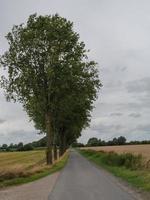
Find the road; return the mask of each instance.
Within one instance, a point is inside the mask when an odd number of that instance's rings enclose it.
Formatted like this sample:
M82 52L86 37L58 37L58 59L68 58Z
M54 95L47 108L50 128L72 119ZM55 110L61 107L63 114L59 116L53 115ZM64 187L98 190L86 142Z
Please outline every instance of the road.
M73 151L71 151L69 160L66 166L59 176L56 183L54 188L49 196L49 200L130 200L141 199L135 195L133 191L130 191L130 189L126 187L115 178L108 173L101 169L96 167L96 166L87 160L77 152Z

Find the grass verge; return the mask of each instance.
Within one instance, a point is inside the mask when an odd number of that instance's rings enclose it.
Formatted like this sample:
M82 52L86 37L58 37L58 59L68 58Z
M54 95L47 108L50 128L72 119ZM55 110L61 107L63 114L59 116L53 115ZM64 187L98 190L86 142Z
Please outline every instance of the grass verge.
M103 152L99 152L88 150L79 150L80 153L89 160L100 166L104 168L116 176L121 178L126 181L131 185L134 186L139 189L150 192L150 169L141 168L137 168L133 169L134 168L128 168L124 166L122 166L110 165L109 162L105 162L108 153ZM109 155L108 156L109 158Z
M39 179L56 172L60 170L66 165L68 158L69 155L68 152L54 164L53 165L48 167L48 166L42 170L36 173L26 177L20 177L6 180L0 181L0 188L14 185L18 185L34 181Z

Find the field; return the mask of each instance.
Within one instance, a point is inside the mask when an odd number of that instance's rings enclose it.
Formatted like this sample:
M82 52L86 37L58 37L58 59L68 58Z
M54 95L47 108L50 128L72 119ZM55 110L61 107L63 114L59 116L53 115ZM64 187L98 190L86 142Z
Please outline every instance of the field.
M29 182L33 180L37 179L43 176L44 176L54 170L55 171L56 170L64 164L62 162L61 164L61 159L56 163L52 166L47 166L46 164L45 155L45 151L43 150L39 150L35 151L17 152L0 152L0 187L4 185L5 186L9 185L18 184L25 182Z
M45 156L45 152L43 151L31 151L27 152L11 152L7 153L7 152L0 153L0 177L7 177L11 178L21 176L25 176L29 174L30 172L30 174L42 169L44 166Z
M131 145L115 146L105 146L101 147L103 146L99 147L85 147L81 149L89 149L97 151L103 151L108 152L113 151L117 153L125 153L140 154L144 157L143 158L147 160L147 161L150 160L150 144L145 144L147 145Z

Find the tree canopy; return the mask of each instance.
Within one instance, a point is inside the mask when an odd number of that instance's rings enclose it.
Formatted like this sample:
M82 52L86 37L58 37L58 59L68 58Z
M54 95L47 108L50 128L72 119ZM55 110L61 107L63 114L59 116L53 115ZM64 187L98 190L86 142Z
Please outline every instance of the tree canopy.
M52 148L53 144L59 141L59 145L67 147L71 143L80 136L82 129L86 127L89 123L92 109L93 109L93 103L97 96L97 92L101 85L98 75L98 71L95 62L88 59L87 52L84 43L80 41L79 36L80 35L73 30L73 23L58 15L37 16L36 14L29 16L26 24L22 24L17 26L13 26L12 31L8 33L6 37L9 44L9 49L1 57L0 63L4 70L7 70L8 76L1 76L1 85L5 90L7 100L11 100L18 101L22 103L29 116L35 123L35 127L42 132L47 134L47 163L52 164Z

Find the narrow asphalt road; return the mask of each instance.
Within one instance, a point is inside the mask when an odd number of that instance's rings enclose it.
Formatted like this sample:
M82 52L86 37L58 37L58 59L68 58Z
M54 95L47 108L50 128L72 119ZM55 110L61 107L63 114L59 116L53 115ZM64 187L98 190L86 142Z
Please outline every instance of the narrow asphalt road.
M119 183L119 181L108 173L98 168L93 164L80 155L78 152L72 151L71 150L69 161L57 180L56 184L49 196L49 200L131 200L140 199L136 197L135 198L135 194L128 190L126 187Z

